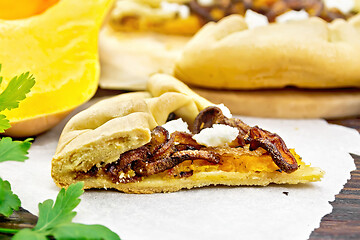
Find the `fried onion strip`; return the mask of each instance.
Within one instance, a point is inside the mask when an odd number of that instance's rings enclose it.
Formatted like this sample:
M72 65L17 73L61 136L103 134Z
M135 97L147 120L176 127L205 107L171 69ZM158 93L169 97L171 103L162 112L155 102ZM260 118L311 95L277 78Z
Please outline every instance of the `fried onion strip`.
M266 16L269 22L275 22L277 17L292 10L298 11L305 10L311 17L316 16L330 22L338 18L346 19L352 16L355 13L342 13L338 8L327 8L323 0L306 0L308 1L300 0L229 0L217 1L213 4L206 6L199 4L197 0L192 0L188 5L192 13L194 13L200 20L202 24L213 21L217 22L226 16L234 14L239 14L244 16L247 10L251 10L262 15Z
M240 146L244 146L246 144L250 143L250 148L254 150L261 147L268 151L272 158L274 162L281 170L285 172L290 173L296 170L299 167L295 158L288 149L281 137L276 134L267 131L257 127L251 127L246 124L239 119L233 118L229 118L225 117L220 109L214 106L210 106L199 113L195 120L193 129L194 133L198 133L204 128L211 127L212 125L217 123L224 124L235 127L239 130L239 135L237 140Z
M216 154L208 148L199 144L192 138L193 134L182 132L175 132L170 135L166 129L160 126L158 126L151 131L151 139L149 143L136 149L121 154L118 161L105 165L105 173L112 178L114 182L131 182L140 180L141 177L148 176L159 173L172 168L187 160L205 160L211 164L218 164L220 161L220 156ZM199 133L202 129L210 127L214 124L223 124L235 127L239 130L239 134L235 140L231 143L231 147L242 147L246 144L250 144L250 150L255 150L260 147L266 150L270 155L274 163L279 167L281 171L288 173L295 171L298 167L297 161L291 153L280 136L257 127L250 127L239 119L233 118L228 118L224 116L220 108L212 106L201 111L196 118L192 129L194 133ZM124 173L133 170L132 175L124 178ZM97 174L97 169L95 169L93 174ZM122 173L122 177L118 176Z
M138 176L147 176L159 173L172 168L186 160L197 160L202 159L207 161L210 163L216 164L220 161L219 157L210 152L202 150L186 150L180 151L175 153L170 157L163 158L157 161L153 162L146 162L138 160L134 162L132 168Z
M193 132L195 133L195 134L200 132L203 128L207 128L212 126L214 124L223 124L238 128L240 136L245 136L248 132L250 129L250 127L239 119L235 118L228 118L224 116L220 108L214 106L210 106L200 112L196 118L194 122Z
M270 153L274 162L281 170L287 172L285 173L290 173L297 170L298 166L297 161L288 149L282 138L276 134L267 131L255 126L250 129L249 135L246 140L250 145L250 150L255 150L259 147L261 147Z
M145 146L149 149L150 154L152 155L162 147L166 142L169 138L169 134L167 130L160 126L156 126L151 132L151 138L150 142Z

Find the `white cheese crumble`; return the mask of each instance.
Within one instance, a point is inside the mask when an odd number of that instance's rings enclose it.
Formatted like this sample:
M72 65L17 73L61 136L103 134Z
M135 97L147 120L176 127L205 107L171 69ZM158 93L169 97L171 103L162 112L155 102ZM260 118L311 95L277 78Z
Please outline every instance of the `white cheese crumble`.
M350 12L355 6L355 0L325 0L325 4L327 8L335 8L339 9L342 13L346 14Z
M297 21L307 19L309 18L309 14L303 9L300 11L296 11L292 10L285 13L276 17L276 22L281 23L287 22L290 21Z
M173 13L178 11L179 5L180 4L175 3L171 3L164 1L163 0L160 4L161 8L163 11Z
M178 119L169 121L166 123L162 125L169 133L170 134L177 131L182 132L190 133L189 129L188 128L188 124L181 119L180 118Z
M249 29L252 29L257 27L269 25L269 23L267 17L261 14L255 12L249 9L248 9L245 14L245 21L247 24Z
M226 146L227 144L232 142L237 137L239 133L238 129L227 125L221 124L214 124L211 128L207 128L203 129L200 133L196 134L192 137L199 144L204 145L208 147L215 147Z
M180 5L178 11L180 18L185 19L189 17L190 15L190 10L188 6L184 5Z
M189 17L190 15L190 10L188 6L180 4L175 3L171 3L164 1L163 0L160 4L162 10L165 12L179 14L180 17L184 19Z
M232 115L230 111L225 105L221 103L221 104L212 105L219 108L220 108L224 116L228 118L232 118Z
M213 0L198 0L198 4L202 6L207 7L211 6L215 4L215 1Z

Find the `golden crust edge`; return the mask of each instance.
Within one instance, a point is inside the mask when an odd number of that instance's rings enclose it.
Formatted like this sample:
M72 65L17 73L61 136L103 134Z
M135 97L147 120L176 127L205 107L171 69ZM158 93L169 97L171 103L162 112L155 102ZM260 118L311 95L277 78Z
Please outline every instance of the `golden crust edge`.
M358 23L360 19L360 13L347 21L341 20L334 21L329 24L319 18L314 17L306 20L281 24L274 24L255 29L248 29L244 26L244 18L238 15L232 15L224 18L216 24L212 23L206 25L189 41L184 50L181 57L176 60L174 71L174 75L186 83L202 87L230 89L246 89L281 88L289 85L298 87L313 88L359 87L360 83L357 77L360 72L355 70L357 65L353 58L359 50L359 44L354 39L360 37ZM294 37L287 35L279 37L284 29L293 30L296 26L301 27L302 31L308 32L312 34L321 30L326 37L318 35L304 44L303 42L297 46L292 43ZM254 36L262 36L261 28L276 36L276 41L269 41L264 44L258 41L253 42ZM340 60L336 63L330 61L331 57L344 50L348 50L340 56ZM216 71L217 66L226 66L227 71ZM284 59L284 51L286 59L291 58L295 63L289 65ZM326 43L327 55L322 54ZM272 71L263 69L278 69L276 74ZM256 66L253 71L248 71L252 66ZM282 46L283 50L278 52L279 46ZM236 52L243 53L239 55L233 54ZM256 47L248 47L254 44ZM333 37L335 40L330 41ZM202 81L207 78L206 82Z
M325 172L319 168L304 165L298 170L290 174L277 172L262 172L258 173L254 172L249 172L245 173L241 172L227 172L223 171L194 173L193 176L185 178L162 178L155 176L146 178L141 181L133 183L114 183L106 178L92 178L84 179L84 189L114 189L126 193L134 193L143 194L158 193L175 192L184 189L189 189L210 186L266 186L272 183L275 184L293 184L306 183L320 181ZM78 182L70 177L61 181L58 179L54 179L57 186L67 188L70 184Z

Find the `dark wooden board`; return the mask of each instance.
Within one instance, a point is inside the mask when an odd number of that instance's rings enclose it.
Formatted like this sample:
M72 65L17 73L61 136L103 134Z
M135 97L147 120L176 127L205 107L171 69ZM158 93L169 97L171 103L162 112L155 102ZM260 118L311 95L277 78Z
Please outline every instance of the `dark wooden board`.
M351 178L345 185L341 191L336 197L335 201L330 204L334 207L332 213L323 217L319 228L313 231L310 237L311 240L328 239L360 239L360 156L352 155L356 165L356 170L351 173ZM345 126L357 129L360 134L360 117L357 118L347 119L329 120L328 122Z
M38 219L37 217L26 210L20 207L19 211L15 211L11 216L7 218L3 216L0 215L0 228L14 229L33 228L36 224ZM11 239L12 234L6 234L0 233L0 239L2 240L6 240Z

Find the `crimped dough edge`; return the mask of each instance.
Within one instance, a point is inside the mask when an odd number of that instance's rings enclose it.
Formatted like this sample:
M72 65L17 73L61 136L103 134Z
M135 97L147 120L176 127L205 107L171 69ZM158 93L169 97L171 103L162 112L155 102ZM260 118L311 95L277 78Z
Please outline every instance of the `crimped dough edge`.
M315 17L306 20L283 23L276 23L261 27L249 29L243 17L236 15L231 15L216 23L208 23L187 43L181 57L177 60L174 71L176 76L186 83L202 87L221 89L246 89L279 88L287 86L294 86L302 88L327 88L350 87L360 87L360 60L358 56L360 52L360 15L355 16L346 21L341 19L328 23L319 18Z
M194 93L184 84L169 75L159 74L153 76L148 83L149 92L145 92L124 94L100 101L89 108L75 115L66 125L61 135L57 149L52 161L52 176L56 184L60 187L66 187L77 181L77 173L86 172L94 166L98 166L116 161L123 152L143 146L151 140L150 131L157 126L165 123L168 115L173 112L191 123L200 111L212 103ZM213 185L226 185L230 186L249 185L265 186L271 183L285 184L292 184L303 183L320 180L324 173L319 169L303 165L300 169L290 174L275 172L251 172L247 173L218 171L194 173L192 176L184 178L169 178L163 179L155 175L144 178L142 181L134 183L114 183L105 176L96 178L90 177L85 179L85 189L98 188L111 188L128 193L142 193L171 192L186 188L192 188Z

